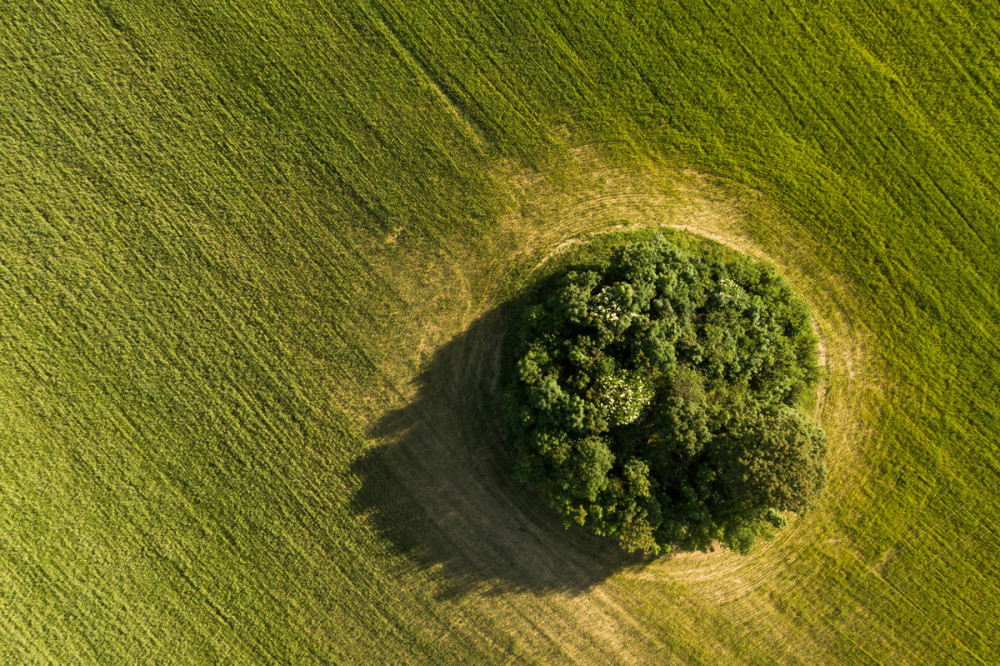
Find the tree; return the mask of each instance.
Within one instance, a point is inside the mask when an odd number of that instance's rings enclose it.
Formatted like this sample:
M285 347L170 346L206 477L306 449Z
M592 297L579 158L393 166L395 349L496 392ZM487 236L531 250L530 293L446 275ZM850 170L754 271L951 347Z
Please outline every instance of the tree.
M743 257L730 258L704 245L683 249L661 234L649 240L624 245L600 266L570 270L534 294L508 338L510 363L503 376L505 427L517 457L517 478L534 489L571 524L578 523L601 535L617 538L625 549L659 553L673 549L709 549L715 541L746 553L765 528L784 526L784 512L806 512L825 484L823 431L795 406L817 379L816 346L807 311L772 267Z

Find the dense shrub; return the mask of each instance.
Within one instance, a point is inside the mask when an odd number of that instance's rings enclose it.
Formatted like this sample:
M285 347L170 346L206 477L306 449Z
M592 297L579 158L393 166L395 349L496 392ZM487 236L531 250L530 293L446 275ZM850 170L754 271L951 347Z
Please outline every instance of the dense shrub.
M742 257L728 258L708 248L681 249L664 235L621 247L599 265L569 270L534 295L508 338L508 365L503 383L506 430L517 455L516 478L538 491L570 524L576 522L601 535L617 537L624 548L652 553L710 548L715 540L744 553L767 526L782 527L785 512L804 512L825 482L823 430L795 406L817 379L816 346L807 311L771 266Z

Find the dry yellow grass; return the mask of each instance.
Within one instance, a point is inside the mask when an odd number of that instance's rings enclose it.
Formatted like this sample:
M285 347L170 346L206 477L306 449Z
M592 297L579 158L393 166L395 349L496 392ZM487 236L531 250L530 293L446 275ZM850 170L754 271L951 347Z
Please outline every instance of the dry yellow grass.
M752 656L759 642L795 644L794 654L822 657L824 638L800 627L795 615L777 607L785 597L800 598L800 571L821 575L824 552L851 547L817 511L797 521L747 558L723 551L644 560L619 554L613 545L573 530L567 532L532 495L509 480L509 463L496 423L494 393L505 314L500 308L512 292L553 256L597 234L643 227L669 227L688 231L775 263L811 307L822 344L823 379L815 405L816 416L830 434L831 502L855 479L865 446L864 412L885 381L867 359L863 333L851 327L849 287L813 263L808 248L787 237L774 246L750 238L743 228L741 207L746 205L695 172L648 164L612 169L590 147L582 147L553 175L507 167L511 207L499 226L462 255L414 257L384 275L410 304L400 315L398 339L377 345L388 353L378 361L390 390L363 417L372 439L368 459L403 488L407 503L425 519L400 532L399 517L377 499L365 506L375 523L438 579L467 612L482 613L510 633L522 655L543 661L645 663L653 654L666 661L709 660ZM710 643L704 627L721 624L764 637ZM733 653L733 644L743 644L746 652Z

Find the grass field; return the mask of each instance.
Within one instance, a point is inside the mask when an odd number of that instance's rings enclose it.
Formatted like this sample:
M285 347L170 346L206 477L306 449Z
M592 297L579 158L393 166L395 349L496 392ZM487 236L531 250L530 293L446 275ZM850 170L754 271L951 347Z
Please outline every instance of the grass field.
M25 0L0 10L0 661L4 663L997 663L1000 631L1000 345L1000 65L1000 23L989 3L735 3L454 2L413 0L155 3L144 0ZM537 499L511 481L491 394L508 301L588 239L623 227L681 227L775 262L815 312L825 370L814 411L831 438L831 485L819 507L746 558L720 552L641 561L561 524Z

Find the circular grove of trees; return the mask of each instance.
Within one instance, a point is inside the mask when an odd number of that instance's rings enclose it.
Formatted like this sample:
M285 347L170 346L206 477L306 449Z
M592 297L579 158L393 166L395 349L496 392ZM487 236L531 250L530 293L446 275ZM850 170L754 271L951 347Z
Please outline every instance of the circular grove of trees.
M515 476L540 494L569 524L578 523L598 534L617 538L626 550L656 554L673 550L708 550L716 541L745 554L762 533L785 524L784 512L804 512L825 485L824 431L796 406L817 379L816 343L808 312L770 265L744 257L730 258L704 244L683 249L664 234L623 246L603 261L568 271L536 292L508 336L508 362L502 382L505 428L517 457Z

